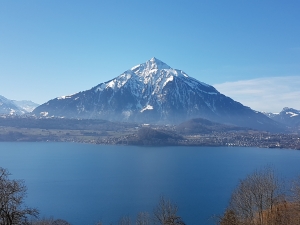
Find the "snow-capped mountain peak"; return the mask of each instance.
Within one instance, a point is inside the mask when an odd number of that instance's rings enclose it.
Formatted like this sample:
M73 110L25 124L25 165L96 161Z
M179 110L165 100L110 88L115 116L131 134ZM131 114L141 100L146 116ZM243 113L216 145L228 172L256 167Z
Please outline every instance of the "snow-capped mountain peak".
M33 112L36 115L41 115L67 117L92 118L97 118L120 121L132 121L146 123L177 123L192 118L200 117L217 121L258 128L264 127L267 123L272 127L276 127L273 121L261 114L252 110L233 100L223 95L212 86L201 82L189 76L181 70L175 69L154 57L149 60L135 66L109 81L99 84L91 89L66 97L56 98L36 108Z
M146 71L148 72L152 70L159 70L166 69L170 69L172 68L165 63L154 57L144 63L138 65L133 67L131 70L135 73L141 75L143 75L142 71Z
M292 117L299 116L300 114L300 110L298 110L291 108L286 107L282 110L281 114L284 114L290 117Z
M170 76L182 76L187 77L189 76L182 71L171 68L170 66L158 59L154 57L144 63L137 65L132 68L131 67L131 72L132 72L138 76L141 77L145 77L147 80L147 77L157 77L161 75Z
M163 88L170 82L174 81L174 79L178 79L185 83L192 88L199 89L199 85L205 89L209 90L210 94L214 94L218 93L216 89L209 85L198 81L196 79L189 77L186 73L181 70L171 68L171 67L157 58L154 57L144 63L136 65L119 76L107 82L99 84L96 88L96 92L101 91L105 89L111 88L115 92L124 86L130 86L138 92L141 93L145 93L150 94L145 89L149 90L149 85L155 88L150 88L153 92L157 94L162 92Z
M276 121L284 124L289 126L290 127L299 129L296 127L300 126L300 110L299 110L292 108L286 107L279 113L267 113L266 115L272 119Z

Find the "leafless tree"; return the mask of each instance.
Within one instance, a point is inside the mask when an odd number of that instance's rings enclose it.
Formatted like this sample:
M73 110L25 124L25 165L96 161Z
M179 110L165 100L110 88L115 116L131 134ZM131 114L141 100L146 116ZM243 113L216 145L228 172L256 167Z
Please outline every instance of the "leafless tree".
M252 174L249 175L244 179L240 181L237 187L234 191L231 197L229 208L228 210L234 214L239 224L256 225L261 225L272 224L269 222L274 220L280 209L279 205L284 202L284 196L282 190L282 185L281 183L270 168L265 169L256 171Z
M71 224L64 220L60 219L53 220L55 219L52 218L48 218L50 219L43 219L32 222L31 225L71 225Z
M240 224L233 210L226 210L226 211L222 217L220 218L219 223L221 225L238 225Z
M166 199L162 196L160 199L159 203L155 209L154 212L154 220L155 224L166 225L185 225L180 216L177 215L178 209L177 205L172 203L171 202L171 201Z
M95 225L103 225L102 221L98 221Z
M27 189L23 181L17 180L10 180L9 177L10 173L7 170L0 167L0 225L24 225L29 224L29 217L37 217L38 213L36 209L24 206L24 198L26 197L26 193Z
M150 217L149 213L145 212L141 212L137 215L136 224L137 225L150 225Z
M120 219L118 224L121 225L131 225L131 219L127 216L125 216Z
M293 215L292 217L294 224L300 224L300 176L299 176L293 181L292 186L292 200L290 204L289 203L291 214Z

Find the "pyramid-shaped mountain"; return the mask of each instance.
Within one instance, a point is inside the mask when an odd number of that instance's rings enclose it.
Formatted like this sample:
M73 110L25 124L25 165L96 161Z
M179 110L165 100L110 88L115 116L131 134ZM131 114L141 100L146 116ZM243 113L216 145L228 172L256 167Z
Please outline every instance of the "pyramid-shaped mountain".
M156 58L153 58L148 61L138 65L126 71L119 76L109 81L100 84L89 90L77 93L73 95L60 97L52 100L36 108L33 112L36 115L67 117L68 118L97 118L118 121L126 121L148 123L169 123L176 124L192 118L205 118L214 121L259 129L276 130L279 124L262 114L244 106L219 92L213 87L207 84L201 82L189 76L181 70L174 69Z

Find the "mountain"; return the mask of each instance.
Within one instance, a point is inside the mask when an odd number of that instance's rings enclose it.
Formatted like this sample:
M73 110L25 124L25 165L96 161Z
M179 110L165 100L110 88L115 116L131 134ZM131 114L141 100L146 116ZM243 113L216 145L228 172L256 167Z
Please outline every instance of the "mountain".
M279 113L274 113L266 112L262 112L263 114L272 119L272 118L276 117Z
M276 121L286 125L293 128L296 127L300 127L300 110L298 110L291 108L286 107L279 113L264 113L272 119Z
M146 62L133 67L112 80L102 83L86 91L80 92L73 95L56 98L49 101L36 108L32 113L38 116L52 116L76 118L97 118L118 121L130 121L146 123L159 123L164 124L168 123L177 124L186 120L199 117L223 123L227 123L245 127L249 127L257 129L278 130L283 128L279 123L275 122L259 112L254 111L248 107L246 107L217 91L214 87L199 81L189 76L181 70L174 69L156 58L152 58Z
M0 96L0 114L11 115L20 115L25 113L25 111L24 111L16 105L15 105L13 101L6 98L2 96Z
M10 100L0 95L0 114L9 115L21 115L32 111L38 104L34 103L30 101L20 101Z
M14 100L12 100L14 104L23 110L27 112L31 112L38 106L40 105L31 101L25 100L18 101Z

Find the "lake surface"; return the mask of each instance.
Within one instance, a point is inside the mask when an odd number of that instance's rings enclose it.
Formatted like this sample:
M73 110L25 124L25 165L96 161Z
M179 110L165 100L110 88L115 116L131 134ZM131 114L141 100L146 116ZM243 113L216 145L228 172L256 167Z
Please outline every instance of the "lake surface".
M27 206L39 208L41 217L51 217L65 219L74 225L93 224L100 220L106 224L115 223L123 216L130 216L134 220L138 212L147 211L151 213L162 195L172 200L179 208L179 214L187 224L213 224L212 216L223 212L227 205L231 193L238 181L256 169L260 169L269 166L273 167L279 176L287 180L294 178L300 174L300 151L272 149L215 147L147 147L109 146L67 143L0 143L0 166L6 168L11 172L14 179L24 179L28 189Z

